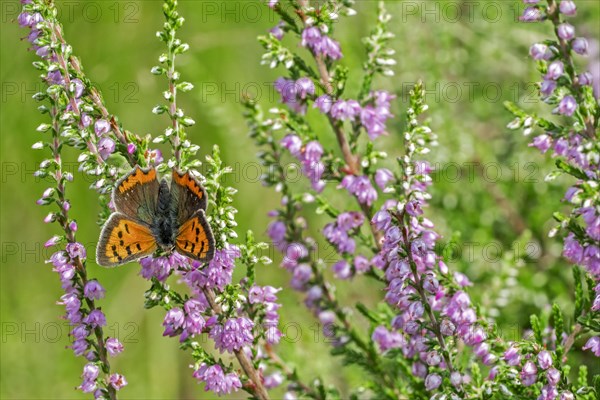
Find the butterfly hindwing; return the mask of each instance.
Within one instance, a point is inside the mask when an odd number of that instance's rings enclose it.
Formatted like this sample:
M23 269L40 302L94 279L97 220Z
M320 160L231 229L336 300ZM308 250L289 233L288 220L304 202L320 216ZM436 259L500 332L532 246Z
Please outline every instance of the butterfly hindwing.
M102 230L96 253L96 259L98 264L102 266L109 267L120 265L145 256L150 255L157 249L156 241L151 233L150 228L131 219L120 213L116 212L111 215Z
M203 210L199 209L179 228L176 240L176 247L179 252L193 259L203 262L210 261L214 255L215 242L209 225L207 221Z
M133 219L142 221L147 224L151 224L155 217L159 187L156 170L154 168L144 169L137 166L119 181L113 191L113 200L117 211Z
M174 169L172 174L171 193L171 207L178 225L180 227L185 223L199 210L206 211L207 205L207 197L204 189L197 179L192 176L189 172L182 173Z

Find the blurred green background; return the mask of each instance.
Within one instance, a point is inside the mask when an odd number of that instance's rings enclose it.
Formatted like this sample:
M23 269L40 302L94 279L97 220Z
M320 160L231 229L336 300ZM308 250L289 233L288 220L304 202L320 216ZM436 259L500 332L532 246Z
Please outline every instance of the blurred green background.
M572 315L571 269L560 257L560 240L547 238L553 212L558 206L569 181L544 182L544 176L553 170L552 162L527 146L528 139L505 128L511 118L501 105L504 100L515 101L530 111L549 112L535 101L537 74L527 55L529 45L552 34L548 24L525 25L516 21L522 6L518 1L388 1L386 6L394 17L391 26L396 36L391 45L397 52L396 77L377 80L375 87L394 91L400 98L395 107L389 135L378 144L391 154L399 154L403 113L408 89L418 79L425 81L432 129L439 134L440 145L430 157L440 171L434 178L432 207L427 211L447 242L454 234L463 251L453 253L451 267L467 274L475 283L471 295L496 319L507 339L514 338L527 328L529 314L546 310L554 300ZM1 312L0 397L4 399L86 398L72 388L78 385L83 361L64 348L69 344L68 327L59 317L63 308L54 304L61 295L59 280L44 261L49 255L42 243L57 230L41 221L48 211L33 203L48 185L31 175L45 154L29 149L40 138L35 128L45 120L30 96L43 87L31 63L35 59L16 22L18 1L2 1L0 75L2 94L0 123L1 145ZM187 133L207 153L213 144L220 144L225 161L236 170L230 182L240 190L236 197L240 235L250 228L266 241L267 211L278 205L278 195L260 185L254 145L247 135L239 98L246 91L267 107L278 102L271 83L284 72L260 66L261 49L255 38L279 21L261 1L180 1L180 11L187 21L179 35L192 49L177 61L183 77L197 86L193 93L181 96L181 107L198 123ZM142 134L156 134L168 125L164 116L153 116L149 110L160 101L166 82L148 72L164 49L153 33L162 25L161 1L106 1L58 2L66 38L81 59L88 77L101 88L110 112L116 114L127 129ZM107 332L124 340L126 351L111 362L115 370L124 374L131 384L122 391L122 398L151 399L208 397L191 377L188 354L178 350L178 341L162 337L162 310L143 310L143 294L149 284L139 276L138 264L106 271L89 261L90 276L97 277L107 290L107 298L99 302L109 321ZM341 369L339 361L327 356L328 347L310 315L301 305L301 297L286 287L289 276L275 264L257 270L260 283L281 286L282 322L287 337L279 347L283 356L297 365L306 381L319 376L345 390L362 378L359 369ZM343 63L352 69L347 95L356 94L364 52L360 39L368 34L376 17L376 1L357 1L358 16L342 20L335 32L344 49ZM79 238L93 252L99 231L96 221L97 201L87 179L77 173L74 153L66 153L76 179L69 189L73 213L80 225ZM600 2L578 1L578 15L572 20L579 34L591 39L591 58L577 58L581 66L598 57L600 26ZM339 285L340 298L375 304L382 296L382 287L359 279ZM598 360L576 353L577 362L588 364L592 374L600 372ZM333 144L334 140L323 121L315 121L321 140ZM309 225L322 226L323 221L309 211Z

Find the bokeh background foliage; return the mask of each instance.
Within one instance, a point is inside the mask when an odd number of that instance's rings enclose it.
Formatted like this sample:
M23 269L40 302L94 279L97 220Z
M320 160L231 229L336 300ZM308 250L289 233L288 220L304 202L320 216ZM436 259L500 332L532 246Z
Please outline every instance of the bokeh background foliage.
M392 16L398 64L395 77L382 79L374 86L394 91L400 99L393 113L402 116L409 87L419 78L425 82L432 128L440 135L440 145L431 155L431 161L438 166L429 216L440 226L447 244L443 249L453 268L467 274L474 282L472 298L494 317L508 339L524 333L530 313L543 312L555 300L569 313L572 309L570 268L560 257L560 241L546 237L552 225L551 212L557 208L568 181L545 182L543 177L553 169L553 163L527 147L527 140L505 129L510 117L501 104L507 99L535 112L549 111L535 101L537 73L527 54L529 44L549 36L549 25L527 25L516 22L522 6L518 1L387 1ZM61 310L55 303L61 293L58 280L44 260L50 253L42 247L55 228L41 223L45 211L34 204L46 185L31 175L43 156L29 149L38 138L37 125L45 121L30 96L43 87L30 63L33 59L16 23L18 1L3 1L0 46L1 228L0 309L1 313L0 398L82 398L73 388L78 385L82 362L63 348L69 344L67 325L59 318ZM197 122L188 135L207 152L213 144L220 144L225 161L236 169L231 182L240 190L235 203L239 210L239 233L252 229L266 241L267 213L280 199L259 184L260 168L242 116L241 95L245 92L267 107L278 100L271 85L279 73L260 65L261 49L255 38L277 23L277 18L261 1L183 1L179 7L187 22L180 33L192 50L178 60L183 77L197 86L191 94L181 96L181 105ZM153 33L162 25L161 1L85 1L59 2L66 37L82 60L87 74L102 91L108 107L131 132L156 134L167 126L166 118L150 114L166 85L148 72L163 49ZM100 303L109 320L108 335L119 335L127 350L112 362L131 382L121 393L123 398L187 398L207 396L191 377L187 355L179 350L177 341L161 337L162 311L143 309L143 295L148 283L139 277L137 264L107 271L89 262L92 274L107 288L107 298ZM340 362L327 356L328 345L296 293L286 288L288 274L275 264L257 271L259 283L285 287L281 294L283 331L288 335L279 347L284 356L299 366L305 380L320 375L343 390L361 379L360 370L340 368ZM368 34L376 13L376 1L359 0L355 6L359 14L338 24L335 34L344 47L344 63L352 69L347 93L357 89L364 52L360 39ZM71 211L80 224L79 236L92 254L100 228L95 223L98 204L86 178L78 174L74 155L67 158L79 184L70 185ZM590 58L579 60L599 69L600 2L579 0L575 27L592 42ZM339 285L340 297L374 304L383 296L382 289L359 279ZM391 155L400 152L401 117L391 122L390 135L380 143ZM579 353L578 361L589 365L591 374L600 373L598 361ZM314 121L324 142L334 139L323 122ZM310 226L322 226L323 220L313 213L308 217ZM321 246L323 258L329 261L327 247Z

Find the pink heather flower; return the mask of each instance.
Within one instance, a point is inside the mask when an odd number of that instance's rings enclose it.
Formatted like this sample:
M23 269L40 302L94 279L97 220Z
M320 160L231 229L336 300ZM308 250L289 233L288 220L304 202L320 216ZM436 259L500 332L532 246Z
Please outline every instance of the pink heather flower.
M80 243L74 242L76 243L68 243L66 247L66 250L69 256L73 259L77 258L84 259L86 258L86 251L84 246Z
M314 95L315 93L315 86L313 82L310 78L306 77L303 77L298 79L295 83L296 88L298 93L298 95L301 99L305 99L308 95Z
M209 335L215 342L215 347L222 353L226 351L229 352L237 351L252 343L254 338L252 332L254 325L252 321L245 317L228 319L223 325L215 324L211 329Z
M103 137L98 143L97 150L98 148L98 152L103 160L106 160L115 150L115 143L112 139L107 137Z
M68 225L69 229L73 232L76 232L78 230L78 226L76 222L74 221L70 221Z
M403 346L406 342L404 338L400 333L396 332L392 332L388 330L384 325L379 325L373 332L371 338L378 346L381 352L385 352L390 349L395 348L399 348Z
M185 316L183 310L177 307L175 307L168 311L164 318L163 325L165 329L162 336L176 336L178 331L183 325L185 320Z
M539 365L541 369L546 370L552 366L552 356L548 351L544 350L539 353L537 357L538 365Z
M100 370L98 366L92 363L87 363L84 367L82 376L83 380L82 384L78 388L82 390L85 393L90 393L94 391L97 387L96 380L98 377Z
M433 373L435 374L430 374L426 376L425 382L425 386L426 390L431 391L436 389L441 385L442 381L442 379L440 375Z
M317 108L324 114L328 114L332 107L332 100L330 96L328 95L320 95L315 101L313 107Z
M159 149L149 150L147 157L149 165L150 164L155 165L159 164L163 162L163 158L162 153Z
M570 95L566 95L560 102L557 109L559 114L567 116L572 116L577 108L577 104L575 98Z
M123 387L127 385L128 383L124 376L120 374L116 373L110 375L109 380L110 385L116 390L120 390Z
M574 2L575 1L567 0L561 0L560 2L559 9L562 14L569 16L574 16L576 13L576 6Z
M550 50L547 45L538 43L531 45L529 52L530 56L535 60L548 60L552 55L551 51Z
M557 29L558 35L561 39L566 40L572 40L575 36L575 29L571 24L567 23L563 23L559 25L558 25Z
M101 310L97 309L93 309L82 321L93 328L104 326L106 325L106 319L104 314Z
M127 152L128 154L132 154L136 152L137 146L135 144L131 143L130 142L127 146Z
M522 16L519 19L524 22L536 22L541 20L542 19L542 15L540 10L536 7L527 7L523 12Z
M564 65L562 61L557 60L549 64L547 73L545 77L547 79L556 80L564 74Z
M574 52L580 55L587 55L588 53L588 43L586 39L581 37L577 37L579 38L575 38L571 44L572 48Z
M124 348L123 344L117 339L115 338L108 338L106 341L106 347L108 351L111 356L116 356L122 352Z
M600 357L600 336L594 336L596 337L591 337L587 342L582 348L584 350L590 350L596 357Z
M394 175L389 169L383 168L382 169L378 169L375 174L375 181L378 187L379 186L383 191L387 185L388 183L394 179Z
M331 113L332 117L338 120L344 121L345 120L354 120L359 114L361 110L360 104L355 100L339 100L335 102L331 108Z
M105 295L105 290L100 284L97 280L91 280L87 282L84 288L84 296L91 300L97 300L103 298Z
M46 248L55 246L60 242L62 238L59 236L56 235L52 237L47 241L45 242L44 247L46 247Z
M267 389L271 389L279 386L283 383L284 379L283 374L282 376L281 372L278 371L270 375L265 376L264 379L264 384Z
M94 126L94 130L97 136L101 136L110 132L111 128L110 123L104 119L100 119L95 122Z
M545 134L543 134L534 138L533 143L529 145L537 148L543 153L545 153L552 145L551 137Z
M233 391L238 391L242 386L240 379L235 373L231 373L225 374L220 365L209 366L203 362L199 368L194 371L193 376L198 380L205 383L205 390L214 392L218 396L231 393Z

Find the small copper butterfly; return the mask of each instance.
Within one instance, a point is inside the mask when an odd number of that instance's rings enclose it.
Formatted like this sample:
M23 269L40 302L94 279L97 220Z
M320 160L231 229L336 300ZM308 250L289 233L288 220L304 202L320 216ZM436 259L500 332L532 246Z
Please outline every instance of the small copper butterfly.
M111 267L123 264L152 254L159 249L167 253L175 251L200 262L208 262L213 258L215 244L213 235L206 219L205 212L207 205L206 192L199 182L188 172L183 173L173 169L170 188L165 178L158 182L156 168L143 169L137 166L119 181L113 191L113 201L116 211L110 215L101 232L96 254L97 263L102 266Z

